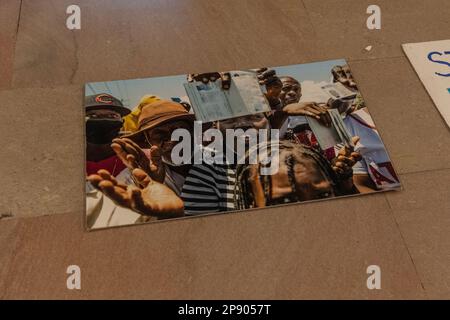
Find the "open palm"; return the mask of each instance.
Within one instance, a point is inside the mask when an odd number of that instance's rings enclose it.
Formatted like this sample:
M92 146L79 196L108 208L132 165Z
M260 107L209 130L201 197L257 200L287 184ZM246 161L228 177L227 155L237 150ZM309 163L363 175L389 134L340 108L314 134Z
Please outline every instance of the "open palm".
M163 184L151 179L149 175L143 170L138 168L133 170L132 173L140 187L128 186L118 182L107 170L99 170L96 174L90 175L87 179L92 185L114 201L118 205L129 208L144 215L153 216L162 219L184 216L184 205L182 200L169 188Z

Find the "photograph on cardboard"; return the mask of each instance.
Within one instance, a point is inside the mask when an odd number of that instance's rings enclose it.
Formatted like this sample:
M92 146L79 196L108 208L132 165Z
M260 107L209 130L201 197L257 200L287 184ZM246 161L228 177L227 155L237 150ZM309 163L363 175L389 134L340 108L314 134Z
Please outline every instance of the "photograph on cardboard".
M153 78L89 83L85 87L86 157L86 225L89 230L201 215L236 211L399 189L400 183L387 152L345 59L314 63L223 72L215 72Z

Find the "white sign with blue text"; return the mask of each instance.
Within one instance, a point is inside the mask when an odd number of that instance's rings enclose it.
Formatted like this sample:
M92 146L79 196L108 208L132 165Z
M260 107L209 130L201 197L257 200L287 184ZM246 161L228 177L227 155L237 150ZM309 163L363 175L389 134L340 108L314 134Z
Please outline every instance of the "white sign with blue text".
M428 92L436 106L442 115L448 126L450 126L450 40L437 41L407 44L403 44L403 48L410 61Z

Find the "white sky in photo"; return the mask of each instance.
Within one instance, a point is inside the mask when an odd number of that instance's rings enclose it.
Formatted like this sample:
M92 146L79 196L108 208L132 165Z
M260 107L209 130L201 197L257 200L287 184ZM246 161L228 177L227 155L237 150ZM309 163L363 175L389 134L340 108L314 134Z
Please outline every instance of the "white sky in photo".
M89 83L85 87L85 95L89 95L101 93L108 93L123 101L125 107L132 109L139 103L142 96L151 94L156 95L164 99L169 99L173 97L178 97L185 101L189 101L183 86L186 81L186 75L180 75L178 76L156 77L152 78ZM270 67L276 71L278 76L290 76L298 80L302 84L303 94L302 101L327 102L322 100L327 96L320 91L320 85L330 82L331 76L331 70L333 66L346 64L345 60L331 60L320 62L277 67Z

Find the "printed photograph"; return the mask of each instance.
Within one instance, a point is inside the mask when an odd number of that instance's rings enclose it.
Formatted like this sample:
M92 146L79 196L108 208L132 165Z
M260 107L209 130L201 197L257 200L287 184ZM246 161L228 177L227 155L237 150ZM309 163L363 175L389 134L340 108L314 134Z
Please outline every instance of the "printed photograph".
M89 230L212 214L235 212L280 205L284 205L399 189L401 185L388 154L348 65L344 59L322 62L276 67L220 72L214 72L154 78L87 83L85 87L86 163L86 225Z

